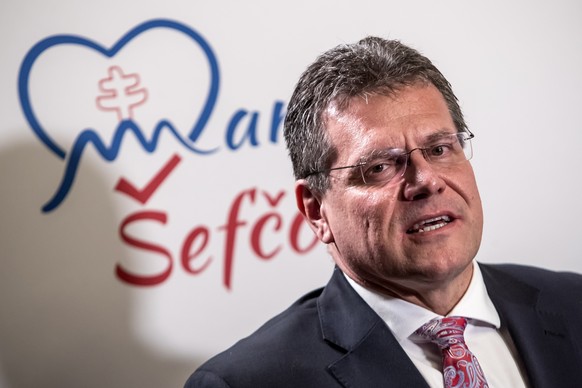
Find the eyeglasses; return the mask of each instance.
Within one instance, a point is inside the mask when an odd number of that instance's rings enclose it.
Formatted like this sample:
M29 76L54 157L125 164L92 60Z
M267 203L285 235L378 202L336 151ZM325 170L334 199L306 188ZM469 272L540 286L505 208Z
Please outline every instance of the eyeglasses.
M418 147L408 151L393 148L374 152L359 163L354 165L338 167L316 171L306 175L306 177L313 175L342 169L359 168L362 180L364 184L373 185L382 185L387 183L397 176L403 176L406 169L406 166L410 164L410 155L417 150L421 151L425 159L432 164L444 166L449 166L462 163L471 159L473 154L472 151L471 139L474 138L474 134L467 130L467 132L463 132L451 134L438 135L423 147Z

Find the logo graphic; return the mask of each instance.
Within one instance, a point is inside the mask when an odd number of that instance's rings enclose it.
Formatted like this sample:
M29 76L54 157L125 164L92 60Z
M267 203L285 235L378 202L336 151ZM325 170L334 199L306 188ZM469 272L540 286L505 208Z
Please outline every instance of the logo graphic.
M87 147L92 146L106 161L113 161L119 156L122 140L131 133L149 154L155 151L162 131L168 132L186 149L197 154L206 155L214 153L217 149L201 149L196 146L197 141L205 128L216 102L219 88L219 70L216 56L207 41L191 28L177 22L165 20L153 20L142 24L131 30L110 48L88 39L71 35L60 35L47 38L34 45L24 58L19 74L18 85L20 102L27 121L42 143L54 154L65 162L64 174L55 194L42 208L43 212L50 212L59 206L65 199L73 185L80 162ZM179 33L201 49L208 64L210 82L206 95L197 119L185 135L168 119L159 120L153 129L142 128L133 118L133 111L148 100L148 91L146 85L142 85L139 74L125 72L120 66L111 66L102 79L98 80L99 92L96 101L97 109L107 112L116 112L119 122L110 139L102 139L96 129L82 129L69 151L51 137L50 132L43 124L35 112L30 91L31 72L39 57L53 48L65 46L88 49L103 57L111 59L121 52L137 37L146 32L160 29L171 30Z
M136 26L109 48L86 38L70 35L49 36L32 47L23 60L18 78L19 98L25 117L36 136L55 156L64 162L64 172L54 195L43 205L42 212L51 212L63 203L73 186L83 156L89 150L109 162L116 160L121 153L124 140L131 136L137 145L150 154L155 152L162 136L169 137L187 151L203 156L214 155L221 149L219 145L198 146L217 101L220 77L217 59L208 42L192 29L182 24L166 20L153 20ZM289 216L284 210L285 190L263 190L256 187L246 188L235 195L230 204L215 207L228 209L225 219L218 224L199 222L185 233L177 253L164 241L136 232L136 227L155 226L164 227L173 222L170 211L148 206L149 201L181 163L182 159L177 152L165 162L158 165L145 181L140 184L123 174L113 190L142 205L122 219L118 233L123 244L157 263L157 269L145 268L140 259L129 262L118 262L115 267L116 277L124 283L137 286L154 286L166 282L177 269L191 276L198 276L213 264L222 266L221 284L229 291L232 287L238 242L246 244L251 255L262 261L271 261L288 247L295 254L305 254L316 246L318 240L313 236L305 238L303 216L298 212ZM259 147L261 143L258 131L261 113L241 108L233 112L225 123L222 148L236 152L241 146ZM267 134L267 142L277 144L284 115L284 103L274 100L271 111L261 123ZM159 117L167 106L178 106L172 120ZM69 124L76 119L100 124L90 128ZM211 240L222 241L221 250L211 252ZM54 117L63 118L66 123L55 126ZM186 109L178 105L186 101Z
M109 77L102 79L99 83L100 90L104 93L97 98L97 106L104 111L116 111L119 121L127 120L133 118L133 109L138 106L143 104L147 98L147 90L140 88L140 78L138 74L133 74L125 75L120 67L116 66L109 67Z

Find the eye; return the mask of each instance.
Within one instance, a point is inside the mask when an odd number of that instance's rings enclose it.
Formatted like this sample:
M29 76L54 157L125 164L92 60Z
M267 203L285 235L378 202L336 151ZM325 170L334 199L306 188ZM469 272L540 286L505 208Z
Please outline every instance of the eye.
M362 176L365 183L370 184L378 184L389 181L391 179L397 174L402 164L401 158L395 157L397 158L383 158L372 161L361 167Z
M445 157L450 156L451 153L453 149L453 145L451 144L438 144L433 146L429 147L429 157L434 158L441 158Z
M440 144L432 147L431 148L431 155L435 156L439 156L444 154L446 152L445 147L444 145Z
M368 174L380 174L388 169L389 169L389 165L387 163L383 163L381 164L377 164L370 167L367 171Z
M394 170L394 166L384 161L382 162L376 161L373 163L362 167L363 176L365 183L372 183L376 181L384 179L391 174L391 170Z

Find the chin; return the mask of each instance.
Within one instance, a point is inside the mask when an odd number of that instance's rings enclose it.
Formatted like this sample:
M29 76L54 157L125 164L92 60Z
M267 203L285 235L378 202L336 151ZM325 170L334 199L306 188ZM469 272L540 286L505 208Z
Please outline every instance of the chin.
M427 265L420 268L418 268L418 274L427 281L445 281L457 277L465 271L471 266L473 260L471 256L465 256L470 258L466 258L462 259L458 258L448 258L437 261L433 261Z

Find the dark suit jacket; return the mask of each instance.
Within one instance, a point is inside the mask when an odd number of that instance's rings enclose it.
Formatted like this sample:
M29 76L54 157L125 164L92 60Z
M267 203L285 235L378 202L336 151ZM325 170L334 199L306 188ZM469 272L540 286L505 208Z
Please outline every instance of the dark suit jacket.
M359 296L337 269L326 287L307 294L285 311L268 322L253 334L202 365L188 380L185 387L229 387L233 388L288 387L357 387L428 387L425 381L398 343L384 322ZM532 387L582 387L582 276L570 273L559 273L528 267L512 265L488 265L480 264L487 290L501 317L502 326L507 328L517 348Z

